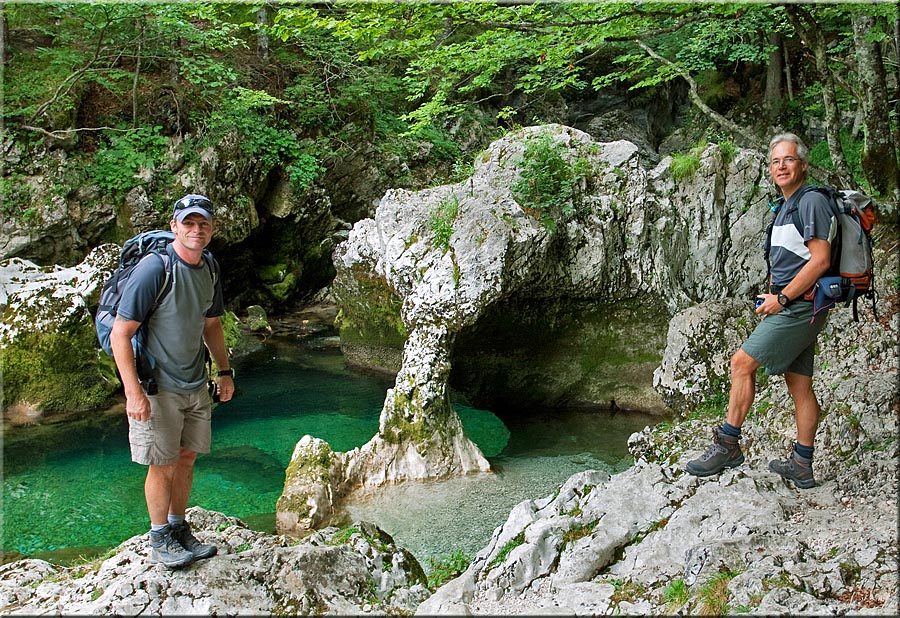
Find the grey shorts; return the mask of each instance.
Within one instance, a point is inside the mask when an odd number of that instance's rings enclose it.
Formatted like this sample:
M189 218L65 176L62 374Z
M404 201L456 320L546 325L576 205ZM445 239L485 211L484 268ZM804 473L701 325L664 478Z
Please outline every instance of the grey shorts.
M795 302L776 314L763 318L758 325L740 348L763 366L769 375L778 375L786 373L794 373L811 377L813 373L816 338L827 322L827 311L820 312L812 323L813 302Z
M189 394L183 394L161 391L157 395L149 396L151 411L151 418L145 422L129 419L129 442L133 462L145 465L168 465L178 462L181 447L199 453L209 453L211 443L211 400L205 387Z

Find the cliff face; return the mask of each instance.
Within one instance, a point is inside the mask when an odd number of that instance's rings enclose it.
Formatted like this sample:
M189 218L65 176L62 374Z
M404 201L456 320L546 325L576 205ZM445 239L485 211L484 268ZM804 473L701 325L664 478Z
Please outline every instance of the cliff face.
M637 147L629 142L596 143L585 133L558 125L527 128L495 142L477 159L473 175L465 182L417 192L388 191L373 217L359 222L335 252L336 277L332 288L341 308L341 336L350 362L397 372L402 365L399 350L410 353L409 332L434 325L447 330L451 363L450 384L478 404L497 410L510 401L513 408L565 405L607 406L613 398L619 406L663 413L667 407L652 388L652 372L661 360L668 320L673 313L696 302L731 296L750 299L761 286L766 272L759 250L769 213L765 203L774 190L766 175L763 155L748 150L729 154L712 144L698 161L696 173L675 183L668 158L652 169L645 169Z

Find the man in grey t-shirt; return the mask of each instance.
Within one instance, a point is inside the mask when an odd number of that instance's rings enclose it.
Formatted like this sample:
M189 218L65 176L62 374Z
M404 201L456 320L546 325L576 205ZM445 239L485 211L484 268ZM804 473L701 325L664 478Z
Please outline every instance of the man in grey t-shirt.
M199 195L188 195L176 201L170 225L175 237L167 249L171 267L171 287L154 310L154 305L165 280L165 267L162 259L150 254L143 258L125 284L110 340L127 399L126 408L129 424L129 440L133 461L148 466L145 488L145 497L151 522L150 540L151 560L172 568L185 566L194 560L211 557L217 550L216 546L202 544L192 534L185 514L192 485L194 464L198 453L209 453L211 440L211 405L204 365L204 345L208 348L219 370L218 392L221 401L230 401L234 392L233 371L230 367L220 316L224 313L222 290L211 256L203 256L214 232L214 207L208 199ZM148 393L143 390L137 374L131 339L146 319L147 323L146 351L153 360L153 377L158 385L158 393Z
M774 220L771 238L769 292L758 296L760 303L756 310L763 318L751 335L731 359L731 388L725 422L713 432L713 443L702 456L687 463L686 472L701 477L717 474L727 467L736 467L745 461L738 443L741 436L741 428L754 399L756 370L763 365L769 375L782 374L794 403L797 437L791 455L784 460L772 460L768 468L803 489L815 486L812 468L814 439L821 410L812 387L813 364L816 339L827 320L827 310L814 315L811 290L830 265L835 213L826 197L807 188L808 150L798 136L791 134L780 134L770 141L770 174L783 195ZM800 228L792 222L794 211L799 214Z

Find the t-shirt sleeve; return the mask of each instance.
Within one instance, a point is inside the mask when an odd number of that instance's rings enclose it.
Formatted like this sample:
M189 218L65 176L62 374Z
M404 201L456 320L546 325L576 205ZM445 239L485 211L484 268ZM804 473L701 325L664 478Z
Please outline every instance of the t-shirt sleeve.
M211 261L208 266L216 273L212 304L206 314L206 318L215 317L223 316L225 310L223 290L221 279L221 270L214 257L211 257Z
M832 242L833 224L835 214L831 202L825 195L816 191L809 191L803 195L798 207L800 219L803 224L803 237L804 243L808 243L813 237Z
M165 283L165 267L160 256L153 254L149 254L138 263L124 284L122 291L117 315L127 320L144 321L154 305L158 294Z

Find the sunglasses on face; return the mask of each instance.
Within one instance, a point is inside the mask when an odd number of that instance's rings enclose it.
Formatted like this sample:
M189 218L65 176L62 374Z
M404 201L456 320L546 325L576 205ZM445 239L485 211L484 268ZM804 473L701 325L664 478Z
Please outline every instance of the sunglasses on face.
M174 210L175 213L189 208L198 207L207 211L210 215L214 215L214 207L211 201L204 197L192 196L182 198L175 203Z

